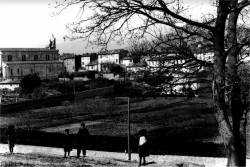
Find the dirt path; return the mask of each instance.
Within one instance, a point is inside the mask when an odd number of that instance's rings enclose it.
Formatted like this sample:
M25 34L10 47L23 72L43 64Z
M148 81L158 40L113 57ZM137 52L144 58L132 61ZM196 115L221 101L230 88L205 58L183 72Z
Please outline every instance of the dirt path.
M76 157L76 150L74 149L71 154L71 158L63 158L63 149L61 148L44 147L23 145L16 145L14 148L14 154L10 155L8 152L8 144L0 144L0 163L3 163L0 166L7 167L34 167L32 166L41 167L49 166L52 167L58 167L91 166L122 166L126 167L130 166L133 167L138 166L138 154L132 153L131 157L131 161L128 161L128 155L123 153L87 150L87 157L78 159ZM148 164L145 166L152 167L175 167L184 166L184 163L190 166L193 164L197 164L202 165L194 167L201 167L203 164L207 167L219 167L226 166L226 158L199 157L185 156L158 155L150 155L147 159ZM247 162L248 166L250 163L248 160Z
M41 129L41 131L50 132L62 132L66 129L70 129L71 133L74 133L78 128L79 130L80 124L81 123L76 123L72 124L67 124L59 126L47 128ZM85 126L95 125L98 124L102 124L102 122L96 121L88 121L84 122L85 124Z

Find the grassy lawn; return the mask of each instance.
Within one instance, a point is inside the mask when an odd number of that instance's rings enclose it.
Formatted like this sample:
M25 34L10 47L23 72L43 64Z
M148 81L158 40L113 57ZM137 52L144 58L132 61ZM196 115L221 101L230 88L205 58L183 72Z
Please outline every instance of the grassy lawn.
M218 135L216 119L213 113L209 107L211 100L205 99L194 99L188 100L185 98L159 98L135 99L131 99L131 147L135 153L137 149L138 137L137 132L143 128L148 130L148 136L150 143L150 149L152 154L169 154L186 155L209 156L224 156L221 146L214 142ZM29 126L35 130L63 125L75 123L79 123L83 121L97 121L102 123L100 123L87 126L91 135L91 141L89 141L89 148L97 150L122 151L126 148L127 124L127 103L126 99L107 99L89 99L63 106L30 111L20 114L20 113L4 115L5 118L16 118L15 122L17 126L23 129ZM77 132L77 128L73 128L70 132Z

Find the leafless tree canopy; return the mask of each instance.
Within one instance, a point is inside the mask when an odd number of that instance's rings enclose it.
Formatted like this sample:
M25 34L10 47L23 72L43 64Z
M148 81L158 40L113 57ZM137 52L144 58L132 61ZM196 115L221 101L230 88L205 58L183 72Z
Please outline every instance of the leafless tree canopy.
M239 83L240 79L238 71L239 61L245 56L239 56L244 50L246 45L249 45L250 37L249 29L250 29L248 12L250 4L250 0L215 0L210 3L215 6L216 12L201 16L196 19L184 14L190 9L182 5L184 1L176 0L64 0L57 2L56 7L59 13L72 6L79 6L81 19L67 26L73 34L69 38L73 39L82 38L93 44L101 45L105 47L109 41L113 41L126 42L126 39L132 39L139 40L143 37L149 38L157 52L159 47L162 52L168 46L175 46L175 49L180 49L188 58L193 59L192 52L192 47L198 42L194 39L201 39L201 43L208 46L211 45L214 55L213 73L214 89L214 98L216 114L219 126L219 131L225 140L225 144L228 149L228 166L244 166L245 164L244 138L240 135L240 123L242 119L244 109L242 106L240 94L241 90ZM225 93L228 93L228 102L226 99Z

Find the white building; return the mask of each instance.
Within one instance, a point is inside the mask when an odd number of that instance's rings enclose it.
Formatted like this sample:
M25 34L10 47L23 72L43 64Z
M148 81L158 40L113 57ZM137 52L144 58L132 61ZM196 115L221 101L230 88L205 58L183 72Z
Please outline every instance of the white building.
M91 62L85 66L87 71L97 71L98 69L98 60L97 59Z
M85 54L81 56L81 70L87 70L86 64L87 65L89 65L91 61L91 57L90 56L92 55L88 54Z
M13 91L14 90L17 88L19 88L19 85L20 81L9 79L5 80L1 82L0 83L0 89L8 89Z
M105 64L121 64L121 62L122 58L126 57L128 52L128 51L121 49L116 50L104 51L98 53L98 71L104 71L103 66Z
M120 64L127 66L131 66L135 63L133 63L133 58L128 56L124 57L123 57L120 62Z
M146 62L140 62L135 64L131 64L127 66L126 65L127 72L134 73L135 73L141 70L147 70L148 68L148 66Z

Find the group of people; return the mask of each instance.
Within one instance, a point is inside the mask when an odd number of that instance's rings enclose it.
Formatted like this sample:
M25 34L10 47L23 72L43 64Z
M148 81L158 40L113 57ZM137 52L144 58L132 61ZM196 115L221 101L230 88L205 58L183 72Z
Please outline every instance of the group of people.
M139 161L139 166L144 165L146 165L146 157L149 156L148 145L147 139L146 134L147 136L147 132L145 129L143 129L138 132L139 136L140 136L138 145ZM87 156L86 155L86 139L88 138L89 134L89 133L84 123L81 123L81 126L76 136L77 138L77 158L79 158L82 151L83 157ZM70 133L69 129L65 129L65 133L63 145L64 147L64 158L69 157L73 147L73 138L71 134ZM10 125L7 130L6 134L8 138L9 150L11 154L13 154L13 150L16 140L15 127L14 125ZM143 163L142 161L143 159Z
M89 134L89 133L84 123L81 123L81 127L78 132L77 135L77 158L79 158L82 151L83 157L87 156L86 155L86 139L88 138ZM64 157L65 159L67 155L70 156L70 152L72 151L72 146L73 140L72 136L69 131L69 129L65 129L65 133L64 144Z

